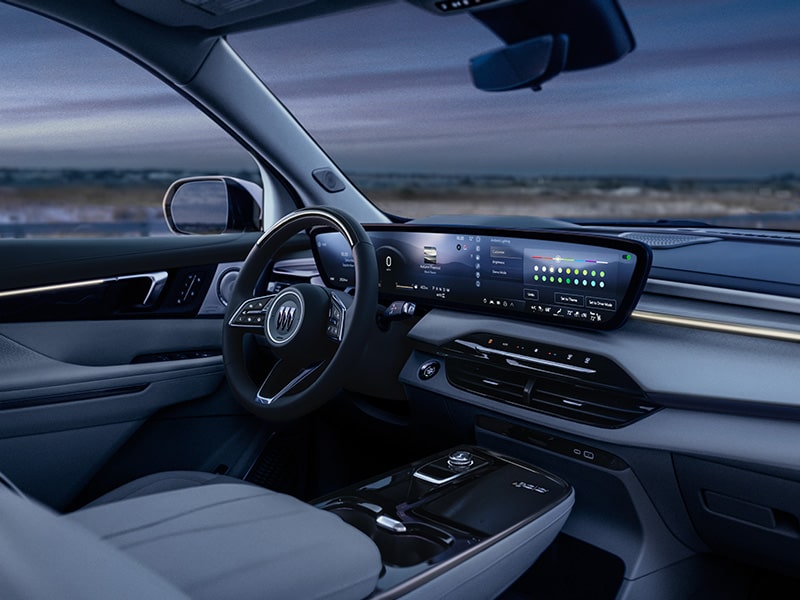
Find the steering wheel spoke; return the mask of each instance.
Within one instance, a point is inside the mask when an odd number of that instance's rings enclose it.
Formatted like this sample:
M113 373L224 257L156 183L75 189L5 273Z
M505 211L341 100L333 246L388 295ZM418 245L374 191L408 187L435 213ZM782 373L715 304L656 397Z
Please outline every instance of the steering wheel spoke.
M272 295L251 298L243 301L235 311L232 317L228 320L227 325L237 328L245 329L249 332L263 334L266 317L269 304L275 295L271 294Z
M297 367L289 365L286 361L281 361L275 365L258 390L255 400L258 404L269 406L304 389L314 381L324 368L325 361L316 361L306 366Z

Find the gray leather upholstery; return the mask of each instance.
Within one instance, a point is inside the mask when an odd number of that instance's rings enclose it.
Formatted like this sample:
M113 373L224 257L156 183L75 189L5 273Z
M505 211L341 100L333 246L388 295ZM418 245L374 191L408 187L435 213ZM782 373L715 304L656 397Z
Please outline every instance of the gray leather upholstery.
M288 496L244 483L218 483L150 493L165 486L191 484L183 475L161 474L144 482L140 480L118 490L129 498L111 502L98 502L63 518L91 531L101 539L162 576L192 598L363 598L373 592L382 567L378 549L369 538L337 517Z
M187 488L224 483L234 483L243 484L242 480L227 476L195 471L169 471L145 476L123 485L107 493L88 504L83 509L135 497Z
M295 598L360 599L372 594L382 567L379 551L370 539L337 517L292 498L228 477L192 472L176 472L153 475L124 485L77 512L62 516L0 484L0 599L38 599L80 600L92 598L183 600L190 598Z
M7 600L80 600L100 598L128 599L155 598L162 600L186 600L187 596L176 587L150 569L146 568L124 553L71 521L60 516L43 506L0 485L0 598Z

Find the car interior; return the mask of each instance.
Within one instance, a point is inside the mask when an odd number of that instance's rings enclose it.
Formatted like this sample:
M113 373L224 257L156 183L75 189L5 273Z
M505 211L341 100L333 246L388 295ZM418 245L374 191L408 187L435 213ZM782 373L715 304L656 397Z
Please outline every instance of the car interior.
M351 11L353 20L372 0L83 0L11 0L8 5L69 27L122 54L189 101L254 158L260 182L214 173L181 177L164 189L163 218L168 236L3 238L0 244L0 598L441 598L568 599L796 598L800 590L800 401L795 390L800 338L799 234L788 231L720 227L692 221L608 222L529 216L458 214L412 218L389 214L370 201L229 43L228 37ZM479 91L531 93L576 73L622 63L640 44L619 0L402 0L431 19L475 19L503 44L463 62Z

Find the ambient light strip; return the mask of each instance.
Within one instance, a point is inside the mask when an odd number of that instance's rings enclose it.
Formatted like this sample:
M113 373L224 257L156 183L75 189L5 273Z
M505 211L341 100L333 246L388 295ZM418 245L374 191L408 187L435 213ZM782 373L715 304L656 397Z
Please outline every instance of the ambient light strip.
M100 279L69 283L59 284L5 291L0 292L0 298L5 298L17 296L42 293L67 290L84 287L96 286L107 282L109 280Z
M633 319L657 323L720 332L774 339L793 342L800 342L800 332L757 326L742 325L731 323L705 320L697 318L657 313L647 311L635 310L631 315Z
M19 296L62 291L82 288L138 279L145 279L150 281L150 286L141 304L143 306L151 306L157 299L163 290L169 275L165 270L151 273L121 276L115 277L41 286L0 292L0 299L15 297Z

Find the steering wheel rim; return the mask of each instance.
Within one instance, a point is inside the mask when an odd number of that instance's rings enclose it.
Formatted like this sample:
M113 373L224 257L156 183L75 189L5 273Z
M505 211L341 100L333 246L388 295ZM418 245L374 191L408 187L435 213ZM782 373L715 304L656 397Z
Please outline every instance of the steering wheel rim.
M296 419L320 407L340 389L362 351L376 314L378 278L375 250L367 233L356 220L343 211L327 206L296 210L280 220L257 241L246 258L234 286L223 326L223 358L227 379L234 396L247 410L268 421L281 422ZM309 284L292 285L269 297L255 297L255 288L264 271L284 243L297 233L315 226L328 226L340 232L351 247L355 270L355 293L353 297L337 291ZM246 367L244 340L246 334L262 335L279 360L259 386L252 378ZM327 298L331 313L318 314ZM341 325L334 326L331 322L339 310Z

